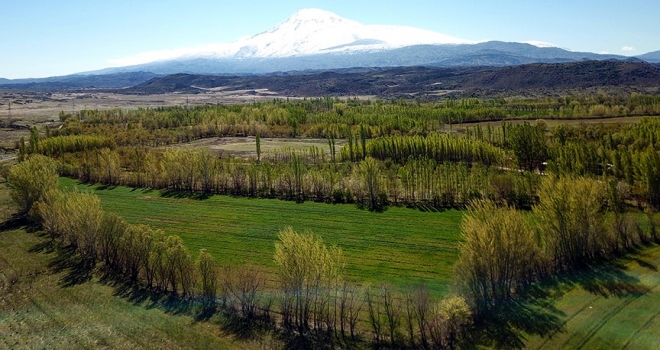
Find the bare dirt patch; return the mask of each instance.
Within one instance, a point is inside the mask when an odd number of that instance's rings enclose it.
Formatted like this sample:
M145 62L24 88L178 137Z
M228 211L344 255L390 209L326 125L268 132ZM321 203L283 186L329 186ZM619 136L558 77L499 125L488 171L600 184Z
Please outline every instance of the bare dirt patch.
M199 140L174 146L175 147L204 147L208 148L217 154L232 155L244 158L256 157L256 137L221 137L219 138L211 138ZM330 155L330 147L327 140L323 139L305 139L283 138L261 138L261 147L262 157L266 157L274 154L279 151L286 150L299 151L308 150L312 147L317 147L327 154ZM336 140L335 147L338 155L341 146L346 142L343 140Z
M8 119L10 112L12 120L16 123L27 123L31 124L49 121L59 121L59 113L63 111L66 113L77 112L84 109L89 110L105 110L118 108L125 109L171 106L197 106L227 104L243 104L264 101L270 101L274 98L286 98L266 89L247 90L209 89L202 93L194 94L171 93L152 95L134 95L92 91L86 92L38 92L0 91L0 119ZM8 108L11 103L11 112Z

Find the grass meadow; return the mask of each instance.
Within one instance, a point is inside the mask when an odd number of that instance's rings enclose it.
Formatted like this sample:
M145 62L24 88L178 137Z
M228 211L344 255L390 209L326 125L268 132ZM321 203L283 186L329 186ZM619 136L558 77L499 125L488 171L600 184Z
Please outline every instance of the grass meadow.
M249 349L270 348L273 343L273 338L244 341L224 332L218 318L214 317L206 322L198 322L184 305L164 299L153 299L107 281L100 280L93 271L78 268L71 252L51 245L46 237L40 237L41 233L28 226L8 220L11 210L8 191L5 183L0 185L0 349L25 349L48 348L69 349L92 348L130 349L143 348L174 349L206 348L223 349Z
M65 349L96 348L131 349L142 348L177 349L190 348L242 349L259 348L259 344L236 340L223 332L216 322L197 322L187 313L179 311L178 306L142 298L133 298L114 286L103 283L93 276L81 276L68 265L69 259L64 257L65 252L53 250L42 242L46 239L22 229L5 230L0 233L0 349L16 349L56 348Z
M215 196L205 199L182 198L161 192L123 187L108 188L96 185L79 184L69 179L61 179L61 185L98 194L105 210L115 213L131 223L146 224L181 237L194 254L203 248L208 250L222 267L247 263L262 266L273 272L275 268L273 257L278 232L289 225L299 232L310 231L322 238L326 244L336 245L342 249L346 260L345 276L350 280L360 283L388 282L400 287L413 284L423 283L437 294L446 294L453 274L453 265L457 258L462 211L450 210L441 212L392 207L381 213L359 210L353 205L336 205L310 202L298 203L273 199L256 199Z
M660 281L660 246L653 246L638 253L618 260L611 264L595 268L569 277L560 285L561 293L545 309L553 313L557 318L560 329L543 337L529 336L525 346L530 349L657 349L660 344Z
M209 249L223 266L248 262L262 264L273 271L272 255L278 229L290 225L299 230L312 230L323 237L326 243L340 245L346 256L348 277L358 281L388 281L402 286L411 281L425 281L438 293L445 292L450 279L459 241L460 211L426 212L404 208L390 208L382 214L359 210L352 206L261 200L216 196L203 200L169 197L159 193L120 187L111 189L81 184L64 178L61 185L91 191L99 195L106 210L115 212L132 222L146 223L182 237L193 251L203 247ZM3 223L0 229L0 348L172 348L264 349L282 345L272 336L251 340L241 340L223 331L221 316L217 315L206 321L196 320L190 309L164 299L153 299L99 278L93 271L80 272L67 249L51 246L46 239L29 227L11 224L7 186L0 185L0 206ZM518 316L522 326L514 329L525 348L538 349L578 348L585 349L655 349L660 341L660 271L660 246L651 246L616 261L562 277L548 286L539 286L539 297L531 299ZM526 327L537 332L525 333Z

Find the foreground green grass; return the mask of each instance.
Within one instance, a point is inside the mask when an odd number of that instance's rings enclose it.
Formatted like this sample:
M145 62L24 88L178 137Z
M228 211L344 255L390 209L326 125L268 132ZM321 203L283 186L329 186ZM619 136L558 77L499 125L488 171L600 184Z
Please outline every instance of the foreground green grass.
M561 330L546 337L531 336L526 344L527 348L538 349L657 349L660 344L660 273L657 269L660 265L660 246L654 246L626 259L622 259L620 265L599 269L583 276L569 278L570 289L551 304L554 314L559 315Z
M81 276L71 267L69 256L49 247L44 238L4 223L0 231L0 348L240 348L268 348L282 345L271 337L245 342L224 334L217 315L208 321L196 322L191 310L182 310L176 306L123 292L120 288L105 284L92 274ZM660 342L660 271L660 245L646 248L638 254L561 279L558 284L544 288L545 298L537 301L538 308L520 308L520 310L536 310L517 315L521 322L547 330L540 335L521 334L524 347L534 349L655 349ZM182 214L170 212L171 217L150 213L144 208L133 207L132 220L144 216L148 222L172 223L189 214L193 218L184 220L191 226L196 225L195 218L214 217L209 213L203 214L203 203L211 203L226 215L243 218L272 202L286 208L287 202L230 198L220 196L202 201L159 197L157 193L146 193L125 188L102 190L65 180L64 185L93 189L99 193L106 206L111 202L107 198L141 201L140 197L151 197L149 201L178 204ZM359 211L351 206L320 205L330 208L329 213L335 215L357 213L358 225L369 227L369 217L381 218L386 228L388 221L397 220L397 208L378 214ZM446 217L454 214L460 221L460 212L421 213L408 209L401 209L403 218L412 215ZM245 248L240 255L224 252L222 261L227 264L240 263L249 258ZM361 255L353 253L348 265L357 265L353 272L371 272L360 267ZM0 209L5 209L9 202L5 185L0 185ZM315 208L314 202L300 205L289 203L304 213ZM341 245L341 235L327 235L326 241L334 240ZM289 212L288 220L290 224L302 222ZM337 218L334 226L341 228L347 225ZM234 229L247 243L250 237ZM390 275L403 279L404 273ZM242 205L231 210L226 201L235 206ZM373 258L364 253L363 258L369 261ZM270 257L264 263L272 268ZM429 221L418 221L421 228ZM5 222L7 216L3 214L0 221ZM268 239L268 248L274 243ZM131 208L122 210L128 214Z
M163 197L162 192L120 187L108 189L94 185L79 184L69 179L61 179L62 185L93 192L99 196L105 210L115 213L132 223L140 223L164 230L168 234L179 235L193 252L205 247L223 266L247 263L264 266L274 272L273 252L278 232L289 225L300 232L309 230L322 237L325 243L340 246L346 258L346 276L357 283L387 281L399 286L423 282L436 293L445 293L452 278L454 261L458 258L459 229L462 213L454 210L442 212L423 212L413 209L393 207L381 214L358 209L353 205L334 205L308 202L300 204L279 200L236 198L225 196L215 196L202 200L183 198Z
M195 322L191 316L171 314L162 308L151 308L149 301L135 303L115 295L116 288L98 283L93 279L89 282L72 285L67 283L70 272L66 270L58 271L56 253L42 251L30 252L44 240L22 230L0 231L0 348L69 348L119 348L123 349L146 348L176 349L181 348L248 348L251 344L234 341L230 337L223 335L220 327L212 322Z
M11 209L6 184L0 185L0 349L17 349L55 348L59 349L100 348L126 349L145 348L171 349L188 348L246 349L267 348L277 343L270 339L255 340L247 342L237 340L223 332L215 317L207 322L196 322L190 311L177 306L164 304L160 301L121 292L120 288L101 283L92 271L83 272L75 269L74 256L47 244L47 239L39 237L39 233L27 233L24 228L7 221Z

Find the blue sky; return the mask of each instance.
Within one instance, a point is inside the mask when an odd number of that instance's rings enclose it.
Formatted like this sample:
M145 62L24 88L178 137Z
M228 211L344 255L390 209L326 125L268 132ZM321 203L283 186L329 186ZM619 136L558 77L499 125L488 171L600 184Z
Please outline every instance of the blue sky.
M42 77L75 73L109 67L112 61L145 52L230 42L242 37L251 36L272 28L300 9L314 7L334 12L341 16L367 24L385 24L414 26L469 40L542 41L575 51L606 52L615 54L636 55L660 49L660 0L564 0L542 1L504 0L496 1L450 0L364 1L360 0L290 1L144 0L3 0L0 6L0 77L9 78Z

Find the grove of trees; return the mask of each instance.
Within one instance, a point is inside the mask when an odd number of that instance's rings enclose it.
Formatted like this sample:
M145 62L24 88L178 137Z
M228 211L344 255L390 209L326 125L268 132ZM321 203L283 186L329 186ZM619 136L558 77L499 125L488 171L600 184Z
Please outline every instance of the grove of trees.
M660 207L660 120L644 117L639 123L550 127L538 117L558 119L660 114L659 97L633 94L627 97L594 95L538 99L448 100L431 104L330 99L286 101L240 106L175 107L131 110L83 111L75 118L62 113L62 128L42 132L32 128L29 143L19 142L20 163L10 169L6 178L19 214L36 218L55 245L69 247L92 266L137 288L200 303L207 310L220 310L242 324L257 325L290 336L346 346L365 338L376 346L440 348L457 348L471 324L515 298L524 297L526 288L547 278L616 257L642 245L660 241L654 214ZM207 250L192 254L180 238L144 225L133 225L102 209L99 199L92 194L58 189L58 174L89 182L206 195L219 194L333 203L351 203L375 211L386 210L388 205L465 209L459 258L454 269L458 294L435 300L422 285L407 288L345 280L342 249L325 245L320 237L286 228L279 233L273 258L277 268L277 287L269 286L262 266L219 267ZM256 157L221 156L208 149L172 145L200 138L238 135L256 135ZM262 151L265 137L314 137L328 139L329 154L321 149ZM486 120L499 122L487 125L467 123ZM336 155L336 141L344 144Z

